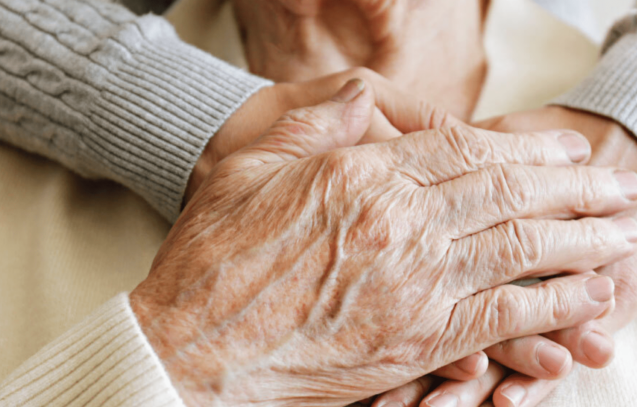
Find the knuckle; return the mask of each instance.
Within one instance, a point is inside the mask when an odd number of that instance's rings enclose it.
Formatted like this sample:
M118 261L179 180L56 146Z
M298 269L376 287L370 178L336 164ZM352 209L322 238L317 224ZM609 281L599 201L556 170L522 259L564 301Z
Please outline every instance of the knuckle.
M517 276L522 273L537 269L543 258L543 253L542 236L535 224L521 220L513 220L506 223L504 227L508 249L508 257L510 262L507 272Z
M487 173L492 190L491 200L499 206L499 210L504 214L509 214L522 215L530 205L536 194L535 183L531 177L530 173L522 167L504 164L500 164L489 167Z
M637 262L633 257L629 260L612 266L617 268L612 277L615 283L616 289L615 295L617 304L617 308L623 311L620 319L623 315L627 321L632 320L637 314L637 274L633 272L635 269L635 264L629 264Z
M497 289L493 295L489 317L488 329L491 341L501 341L501 339L510 337L521 330L525 315L526 305L522 303L524 297L514 295L513 291L509 289Z
M579 221L582 226L582 231L581 235L586 239L586 244L592 253L604 253L609 251L618 242L614 242L612 238L615 235L610 228L608 222L605 220L594 218L584 218Z
M603 184L598 182L598 178L593 175L590 168L581 167L573 167L568 169L573 173L570 174L578 191L578 195L577 206L573 209L577 213L590 213L601 209L600 206L600 199L605 187Z
M460 165L469 170L474 170L483 165L491 159L493 155L493 148L486 137L479 133L460 126L454 126L442 129L440 133L444 136L453 154L461 160Z
M557 286L546 286L547 288L548 297L545 302L550 307L552 320L552 324L556 324L561 321L565 321L569 319L573 312L568 293L563 285L559 285Z

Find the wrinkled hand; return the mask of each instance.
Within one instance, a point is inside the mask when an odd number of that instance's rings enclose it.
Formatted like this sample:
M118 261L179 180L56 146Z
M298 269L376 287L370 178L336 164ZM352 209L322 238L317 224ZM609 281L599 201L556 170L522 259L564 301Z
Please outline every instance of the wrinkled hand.
M378 74L366 68L355 68L311 81L298 83L283 83L262 89L247 100L225 123L207 145L192 172L184 198L185 204L189 201L212 169L216 164L232 153L250 144L287 111L317 104L327 99L337 91L351 78L361 78L374 87L376 104L370 125L364 137L358 143L363 144L388 140L402 135L403 133L452 125L460 122L444 110L397 90L393 84ZM415 112L408 115L404 112Z
M600 216L635 206L617 182L615 169L572 166L570 144L587 142L575 133L555 132L509 135L458 127L414 133L386 142L346 148L355 145L368 129L376 101L369 85L357 96L350 82L336 97L318 106L289 112L254 143L220 162L184 211L156 257L149 277L130 294L131 305L143 330L184 400L191 405L314 405L339 406L391 389L503 340L575 326L610 311L614 304L611 279L588 274L557 278L526 288L502 284L528 276L552 275L551 270L586 271L634 253L635 222L629 218L622 224L598 217L573 221L529 219L541 217L566 218L584 215Z
M590 165L601 166L615 166L637 171L637 143L633 135L617 123L612 120L586 112L554 106L530 112L513 114L483 123L482 126L497 131L531 131L552 128L569 128L580 132L587 137L592 147ZM598 274L610 277L616 282L616 309L605 318L574 328L548 334L547 337L569 349L574 360L589 367L600 368L610 364L613 354L612 335L637 317L637 256L633 256L619 262L597 269ZM531 407L537 405L552 389L558 385L560 381L534 380L521 373L510 377L499 386L494 397L496 407L504 406ZM512 388L523 398L519 402L513 403L505 398L503 392ZM632 194L637 195L637 183L631 183ZM565 368L561 376L567 374L571 367L569 363ZM624 214L634 216L635 211L629 211Z
M491 362L488 374L479 379L465 382L446 382L431 393L435 378L427 377L381 396L375 400L374 407L380 407L391 401L395 401L406 407L428 404L435 407L435 398L456 398L460 400L459 407L476 407L487 398L492 396L496 407L532 407L538 405L561 381L555 379L564 377L570 373L573 360L592 368L601 368L611 363L614 348L611 334L616 332L637 317L637 256L633 256L616 263L597 269L598 274L612 277L616 285L616 306L613 312L604 318L573 328L544 335L512 340L497 345L486 350L486 354L518 372L504 380L505 374L498 364ZM533 111L517 113L488 120L477 125L492 130L505 132L526 131L538 131L556 128L574 129L587 137L592 147L591 166L613 165L633 170L637 169L637 142L624 128L612 120L585 112L554 106ZM628 210L624 215L635 216L635 210ZM637 193L637 185L633 185L633 194Z
M482 27L488 1L483 0L234 0L238 21L243 30L246 56L252 72L276 81L293 82L310 79L357 66L367 67L383 75L400 87L444 108L462 120L468 120L478 99L486 72L486 59L482 43Z

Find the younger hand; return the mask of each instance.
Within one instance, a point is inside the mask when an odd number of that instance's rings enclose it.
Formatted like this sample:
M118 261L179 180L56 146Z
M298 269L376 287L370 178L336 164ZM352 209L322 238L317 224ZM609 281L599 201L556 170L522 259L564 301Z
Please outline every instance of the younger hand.
M445 111L400 91L389 81L371 70L364 68L356 68L307 82L295 83L282 83L262 89L250 98L230 117L205 148L192 173L185 196L185 204L189 201L214 166L226 157L251 143L264 132L281 116L287 111L317 104L327 99L352 78L360 78L374 88L376 108L374 110L369 129L359 143L363 144L389 140L405 133L452 125L459 122Z
M130 294L131 305L143 330L184 400L190 404L227 405L315 405L318 397L326 407L342 405L391 389L503 340L579 325L608 311L614 305L612 280L579 273L633 253L635 237L608 219L590 218L573 221L549 220L583 215L597 216L636 206L616 180L615 169L573 166L572 149L562 138L581 137L569 131L508 135L458 126L415 133L386 142L354 147L369 126L375 103L372 88L350 83L329 102L288 113L254 143L219 163L178 220L154 261L150 276ZM566 269L580 275L552 279L529 289L505 284L513 280Z

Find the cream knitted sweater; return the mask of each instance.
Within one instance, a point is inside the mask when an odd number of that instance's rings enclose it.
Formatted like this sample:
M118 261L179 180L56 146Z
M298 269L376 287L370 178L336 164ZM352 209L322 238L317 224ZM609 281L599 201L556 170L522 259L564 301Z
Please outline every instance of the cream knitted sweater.
M150 16L137 18L120 7L94 0L0 0L0 136L10 143L52 158L84 175L114 179L142 195L167 218L174 219L191 169L207 141L241 103L267 82L229 66L180 42L164 19ZM9 376L0 386L0 405L54 406L59 405L140 405L159 406L182 405L159 361L144 338L128 305L127 295L122 294L107 303L67 333L40 351ZM597 71L577 89L561 98L562 103L608 115L618 120L635 132L633 107L637 88L634 78L635 24L630 16L609 36L608 51Z

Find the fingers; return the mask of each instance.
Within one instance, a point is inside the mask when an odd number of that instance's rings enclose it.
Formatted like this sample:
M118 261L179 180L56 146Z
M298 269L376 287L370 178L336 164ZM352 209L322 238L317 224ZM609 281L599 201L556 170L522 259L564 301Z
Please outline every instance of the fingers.
M422 185L436 185L497 164L518 164L552 166L563 166L586 162L590 156L590 146L587 140L577 133L568 131L556 131L520 134L511 134L497 133L465 126L451 126L432 131L413 133L388 146L396 166L416 179L422 179ZM498 175L491 170L481 173L476 178Z
M571 355L567 349L542 336L536 335L527 337L514 339L497 344L485 350L486 354L493 360L518 372L534 378L552 380L562 378L569 374L573 365L573 361Z
M558 330L582 324L593 319L606 312L614 306L614 285L612 279L606 277L585 275L555 278L530 287L521 287L510 285L501 286L480 292L457 303L447 323L447 328L436 346L446 349L464 349L468 352L484 349L505 340Z
M408 93L398 90L395 84L373 70L365 68L355 68L301 84L297 91L297 103L317 103L330 97L333 90L341 87L349 80L353 78L360 78L374 87L376 105L380 111L397 130L403 133L409 133L449 126L467 126L444 110L415 97ZM308 101L308 97L314 99Z
M591 322L575 327L549 333L545 334L547 338L568 349L574 360L590 368L602 368L608 365L612 362L614 355L614 342L612 336L603 329L597 321L591 321ZM521 373L529 374L526 371L518 370ZM544 378L533 375L530 375L537 378Z
M376 94L376 104L380 110L388 119L393 125L398 130L405 134L422 131L450 127L457 127L466 128L470 127L452 115L442 108L436 106L405 93L398 91L393 83L382 77L374 81L374 87Z
M519 374L514 374L503 381L493 393L493 400L495 407L535 407L554 389L560 384L560 380L543 380L535 379Z
M496 165L461 177L437 186L442 194L445 207L454 209L453 216L450 216L448 226L455 239L473 234L512 219L549 217L554 218L567 218L585 216L600 216L633 207L637 199L637 173L611 169L584 166L578 167L536 167L517 165Z
M374 109L374 97L373 90L360 79L354 79L345 84L341 90L329 100L319 105L290 111L277 121L268 131L251 145L242 150L234 159L243 161L243 166L294 160L318 154L335 149L355 145L363 136L369 127Z
M483 375L487 370L489 363L487 355L484 352L480 351L436 370L437 371L432 372L433 375L453 380L464 381L473 380Z
M375 108L369 128L367 132L359 142L359 144L366 144L387 141L402 136L402 133L395 128L391 124L378 108Z
M434 381L431 375L447 378L456 381L472 381L481 377L486 373L489 366L489 361L484 352L478 352L437 370L430 375L425 376L407 384L378 396L372 407L393 407L392 402L397 403L397 406L405 407L418 406L420 402L434 385ZM467 392L475 391L476 383L467 386Z
M481 405L493 392L497 386L504 377L505 373L504 369L496 363L490 363L486 373L478 379L465 382L447 381L441 385L421 402L420 407L444 407L448 406L463 407L475 407Z
M630 230L622 221L597 218L585 218L575 221L541 220L515 220L504 223L480 233L452 242L446 257L451 279L463 282L464 291L459 291L460 295L469 295L475 292L531 276L555 275L555 271L581 273L618 260L634 252L634 237L637 237L637 223L631 219L627 221L635 230Z
M377 397L372 406L373 407L416 407L433 386L434 382L433 378L430 376L424 376L398 388L389 391Z

